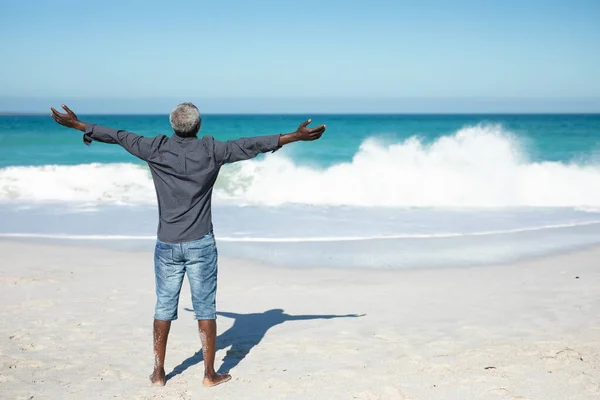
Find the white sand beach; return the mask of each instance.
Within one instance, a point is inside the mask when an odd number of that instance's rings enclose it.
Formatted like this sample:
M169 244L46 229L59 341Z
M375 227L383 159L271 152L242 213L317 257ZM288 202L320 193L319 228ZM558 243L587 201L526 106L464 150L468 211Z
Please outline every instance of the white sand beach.
M486 267L413 270L337 269L288 269L252 265L241 260L221 259L220 266L217 367L231 370L233 381L212 389L201 385L203 370L199 338L190 308L189 287L184 283L178 320L172 327L165 368L170 377L165 388L150 387L147 377L153 366L151 328L154 304L154 279L151 244L146 252L128 252L89 247L0 241L0 399L385 399L476 399L597 400L600 394L600 248L513 264ZM318 318L357 313L360 317Z

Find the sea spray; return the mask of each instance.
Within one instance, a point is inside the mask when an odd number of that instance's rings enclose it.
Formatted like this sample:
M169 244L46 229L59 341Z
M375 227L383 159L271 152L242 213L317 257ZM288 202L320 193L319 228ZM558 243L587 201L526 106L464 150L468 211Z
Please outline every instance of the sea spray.
M600 207L600 165L589 163L531 162L520 139L498 125L477 125L464 128L428 143L415 136L397 143L385 145L374 138L365 139L350 162L339 163L327 168L311 167L299 164L289 157L276 153L259 160L253 160L224 167L215 188L215 201L243 205L268 205L299 204L325 206L465 208L470 207ZM111 164L88 164L71 166L11 167L0 169L0 202L53 202L130 205L155 203L155 194L148 169L138 164L115 163Z

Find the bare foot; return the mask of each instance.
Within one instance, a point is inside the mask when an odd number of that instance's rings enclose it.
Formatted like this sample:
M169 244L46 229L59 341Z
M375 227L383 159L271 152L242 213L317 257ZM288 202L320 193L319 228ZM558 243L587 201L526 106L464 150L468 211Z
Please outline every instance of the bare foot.
M161 369L155 369L153 373L149 376L152 386L165 386L166 381L164 368L159 368Z
M231 375L227 374L218 374L214 373L216 374L210 376L206 376L203 380L203 385L207 387L213 387L231 380Z

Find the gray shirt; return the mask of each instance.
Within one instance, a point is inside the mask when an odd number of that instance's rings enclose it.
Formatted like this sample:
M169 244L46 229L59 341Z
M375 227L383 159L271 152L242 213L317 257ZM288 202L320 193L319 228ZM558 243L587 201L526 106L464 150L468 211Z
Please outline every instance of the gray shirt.
M158 202L159 220L157 236L159 240L169 243L187 242L199 239L212 231L211 200L213 187L220 169L224 164L254 158L257 154L278 150L280 135L274 135L245 138L223 142L207 136L201 138L193 137L186 138L174 135L170 138L164 135L148 138L129 132L92 124L86 124L84 138L84 142L88 145L95 141L120 145L133 155L147 162L153 178Z

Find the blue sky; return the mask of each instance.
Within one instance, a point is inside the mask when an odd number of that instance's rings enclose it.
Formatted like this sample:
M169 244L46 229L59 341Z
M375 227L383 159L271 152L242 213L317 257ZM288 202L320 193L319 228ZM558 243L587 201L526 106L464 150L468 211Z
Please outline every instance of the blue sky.
M435 1L227 1L14 1L0 0L0 55L0 111L37 111L45 101L79 102L89 111L111 111L114 107L124 111L153 112L179 99L205 102L215 112L275 112L296 107L301 111L358 111L369 108L402 112L418 103L423 112L479 110L486 103L491 110L527 105L534 110L561 107L568 111L600 106L600 0L542 1L525 0Z

